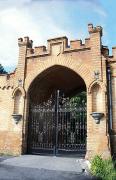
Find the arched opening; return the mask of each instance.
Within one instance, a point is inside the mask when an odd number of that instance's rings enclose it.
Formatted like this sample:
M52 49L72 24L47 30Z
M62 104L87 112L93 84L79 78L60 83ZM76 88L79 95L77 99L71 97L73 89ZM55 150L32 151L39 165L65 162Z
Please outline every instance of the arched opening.
M99 84L94 84L92 88L91 87L92 95L92 111L95 112L101 112L103 108L103 99L102 90Z
M28 147L28 152L33 154L46 153L60 154L61 153L85 153L86 151L86 86L84 80L76 73L70 69L62 66L57 65L50 68L46 70L35 78L31 84L29 90L29 114Z
M22 112L22 93L19 89L15 92L14 97L14 114L21 114Z

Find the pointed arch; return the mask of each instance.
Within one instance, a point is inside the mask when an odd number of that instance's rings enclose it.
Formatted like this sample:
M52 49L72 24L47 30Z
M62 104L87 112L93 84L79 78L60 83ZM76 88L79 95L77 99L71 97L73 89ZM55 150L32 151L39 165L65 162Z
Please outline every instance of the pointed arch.
M106 86L103 82L99 81L94 81L89 85L88 89L88 93L91 94L92 93L92 89L95 85L99 85L104 93L105 91L106 93Z
M70 56L70 57L63 58L59 57L59 58L57 57L51 58L46 61L42 62L39 67L37 66L35 66L34 71L30 71L29 75L28 73L27 76L27 77L25 81L25 88L27 92L28 90L30 85L33 81L38 75L43 74L41 73L47 70L56 67L54 66L59 66L67 68L70 70L71 70L81 77L84 81L86 85L87 88L90 85L91 81L91 74L90 70L87 66L86 63L85 65L81 59L80 60L76 59L78 58L74 59ZM62 58L62 62L61 60Z
M16 87L13 92L12 94L12 98L14 98L16 93L18 90L21 91L23 98L27 97L26 96L26 93L23 87Z
M87 89L87 87L84 79L77 73L73 70L69 68L59 65L55 65L51 67L46 69L43 71L38 75L34 78L30 84L29 88L28 86L27 94L29 93L29 89L30 90L34 83L38 81L38 84L41 86L45 81L43 81L47 78L46 77L50 80L47 81L51 82L49 77L51 76L53 79L52 78L52 83L54 80L54 83L57 84L57 85L62 84L60 80L60 82L58 82L59 80L58 78L62 79L62 82L64 82L64 84L68 82L68 83L70 82L70 86L74 87L73 86L74 86L74 80L75 82L75 88L77 88L80 84L80 86L84 86L84 89ZM71 76L73 81L71 82L71 78L70 78ZM46 86L48 83L46 81ZM56 78L55 76L54 74L56 74ZM55 80L57 82L55 83ZM42 89L40 87L38 88ZM50 89L50 88L49 86L49 91ZM66 78L69 77L68 79ZM60 87L59 85L58 88ZM67 73L67 77L66 75ZM64 79L63 77L64 75ZM61 73L58 73L59 72ZM52 76L51 75L52 73ZM63 75L60 75L61 74ZM50 82L49 84L50 85ZM47 90L47 87L46 88ZM71 84L72 83L72 85Z

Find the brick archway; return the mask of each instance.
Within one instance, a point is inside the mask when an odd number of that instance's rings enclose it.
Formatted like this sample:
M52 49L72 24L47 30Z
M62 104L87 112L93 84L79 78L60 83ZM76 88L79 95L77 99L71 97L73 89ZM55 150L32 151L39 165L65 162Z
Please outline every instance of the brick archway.
M44 147L42 152L42 145L41 149L38 144L40 140L36 139L36 136L39 137L39 129L36 128L40 128L35 125L35 121L39 123L39 119L36 119L38 114L32 116L32 112L35 112L35 107L36 109L43 103L45 103L54 92L54 91L58 89L63 92L65 97L71 98L83 91L86 91L86 85L83 79L74 71L66 67L59 65L55 65L49 68L48 68L39 74L32 82L29 88L28 92L29 104L29 108L28 125L29 129L28 130L28 152L32 153L36 153L40 152L43 153L48 150L48 146L49 145L44 142L44 146L46 144L46 150ZM74 119L73 115L71 115L75 124L75 130L74 134L75 137L73 141L71 139L72 144L66 146L69 146L65 148L69 148L71 146L73 147L72 149L72 153L78 151L76 152L80 152L80 155L85 152L86 148L86 131L87 133L86 124L86 113L86 106L85 108L83 103L83 112L80 112L79 108L80 108L82 102L80 102L80 106L78 103L77 112L76 110L72 110L79 114L77 119L76 115ZM61 119L65 116L63 112L62 115L58 116L59 120L58 119L58 123L61 123L60 117ZM72 125L68 122L72 121L68 115L67 116L67 122L71 127ZM33 142L32 137L34 138L35 136L36 141ZM67 149L62 149L66 154ZM35 130L31 129L31 132L30 129L31 127L35 128ZM42 110L40 109L42 108L38 109L38 113ZM45 118L45 123L49 120ZM68 135L67 141L71 137ZM70 114L75 114L73 113L75 112L70 112ZM81 113L83 113L83 116L79 115ZM81 143L82 139L84 144L81 144ZM75 145L76 141L80 144L76 144ZM62 143L62 148L65 146ZM78 146L74 150L74 145L75 147ZM64 128L64 125L62 125L62 128ZM36 133L34 132L38 132L38 136ZM61 151L61 146L59 151L61 152ZM69 133L68 130L67 128L67 133ZM80 129L81 125L83 127ZM76 140L77 136L79 138ZM33 146L29 144L33 144L34 148ZM49 112L49 109L46 111ZM53 136L52 134L50 137ZM52 145L49 146L53 146L53 143ZM70 148L69 153L71 150ZM55 120L54 117L53 120ZM52 118L53 114L51 117ZM38 118L40 117L39 115ZM44 123L44 118L43 121ZM52 129L52 124L51 127ZM36 145L36 150L35 148Z
M61 57L53 57L42 63L40 67L36 66L35 65L34 71L30 71L29 75L28 73L27 76L25 83L25 87L27 92L28 90L30 86L30 85L38 75L43 74L41 73L47 70L47 69L54 68L56 66L61 66L69 69L73 71L81 77L84 81L86 85L87 88L91 83L92 81L90 70L91 69L87 68L86 64L83 63L83 60L78 61L78 59L76 58L69 57L65 58ZM31 64L30 65L31 67Z

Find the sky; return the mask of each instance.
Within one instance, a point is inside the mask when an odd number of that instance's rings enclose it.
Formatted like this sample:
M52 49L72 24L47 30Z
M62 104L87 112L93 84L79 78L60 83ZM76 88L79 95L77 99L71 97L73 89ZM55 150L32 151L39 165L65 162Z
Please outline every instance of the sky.
M33 40L35 46L43 45L47 45L47 39L63 36L67 36L69 40L80 39L84 40L85 38L89 37L87 26L89 23L93 23L94 27L99 25L103 27L103 36L102 40L104 45L108 46L110 49L110 54L112 53L111 50L112 46L116 46L116 0L0 0L0 62L8 72L12 71L16 68L18 60L18 38L28 36Z

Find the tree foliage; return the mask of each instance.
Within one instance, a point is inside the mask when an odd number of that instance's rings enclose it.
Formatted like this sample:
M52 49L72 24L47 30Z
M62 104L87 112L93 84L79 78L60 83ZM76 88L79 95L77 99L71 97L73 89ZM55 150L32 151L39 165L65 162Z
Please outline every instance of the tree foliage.
M0 63L0 74L7 74L7 73L2 65Z
M71 98L70 101L70 102L77 103L75 104L79 105L83 103L86 103L87 99L86 101L86 92L84 91L80 93L79 93Z

